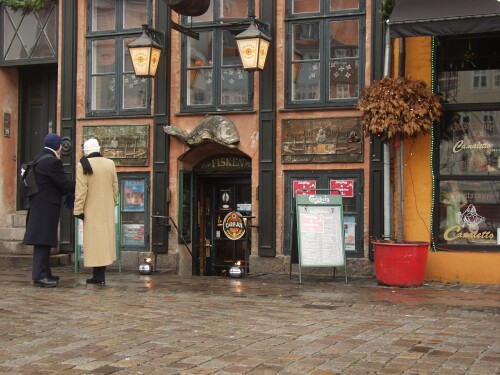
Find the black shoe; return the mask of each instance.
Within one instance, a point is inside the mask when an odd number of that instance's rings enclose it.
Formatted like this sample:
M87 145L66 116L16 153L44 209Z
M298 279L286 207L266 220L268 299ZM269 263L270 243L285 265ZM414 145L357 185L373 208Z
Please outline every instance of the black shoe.
M104 281L93 278L89 278L91 279L87 279L86 282L88 284L105 285L105 282Z
M56 282L58 281L51 280L47 277L44 278L39 280L35 280L34 283L35 286L50 288L52 287L56 287L58 283Z
M60 277L58 276L53 275L49 275L47 278L50 280L55 281L59 281L60 279Z

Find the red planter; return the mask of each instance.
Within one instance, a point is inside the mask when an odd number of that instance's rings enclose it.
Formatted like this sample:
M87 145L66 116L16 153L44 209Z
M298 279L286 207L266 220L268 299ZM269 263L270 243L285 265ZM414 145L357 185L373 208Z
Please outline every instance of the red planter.
M425 275L429 243L425 242L391 243L389 242L371 242L374 246L375 270L378 283L382 285L404 287L414 287L423 285Z

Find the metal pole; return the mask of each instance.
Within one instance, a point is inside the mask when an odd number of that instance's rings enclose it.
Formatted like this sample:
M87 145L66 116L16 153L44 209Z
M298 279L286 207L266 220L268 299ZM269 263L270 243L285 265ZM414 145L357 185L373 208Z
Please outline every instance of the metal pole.
M389 146L386 141L383 144L383 172L384 200L383 204L384 210L384 218L383 239L387 240L391 239L391 205L390 198L391 200L390 187L390 155ZM388 24L386 24L385 44L384 67L384 77L388 77L390 73L391 55L391 49L390 28Z

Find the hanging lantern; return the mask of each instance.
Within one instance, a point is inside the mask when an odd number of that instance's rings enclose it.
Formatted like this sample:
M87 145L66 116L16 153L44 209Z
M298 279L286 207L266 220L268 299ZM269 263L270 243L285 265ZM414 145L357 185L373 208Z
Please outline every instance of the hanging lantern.
M237 42L239 54L243 64L243 68L248 71L263 70L270 43L270 38L259 30L255 25L254 19L252 18L248 29L237 35L235 38Z
M158 66L162 50L162 46L156 42L150 37L150 33L155 33L155 30L150 30L148 25L142 25L142 35L137 39L128 45L129 51L132 61L135 74L138 77L154 77Z

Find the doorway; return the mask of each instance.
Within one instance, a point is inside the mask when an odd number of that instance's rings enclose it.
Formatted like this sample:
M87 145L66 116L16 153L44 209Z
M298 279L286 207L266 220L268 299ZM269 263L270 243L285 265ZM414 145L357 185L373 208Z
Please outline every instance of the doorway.
M20 96L18 158L19 164L33 159L40 151L44 138L47 133L56 131L57 89L57 64L51 64L49 65L32 65L20 68L19 72L20 80ZM19 210L23 210L27 209L28 201L18 180L17 206Z
M198 206L198 234L195 238L200 239L194 253L198 260L199 271L197 274L207 276L228 276L230 267L239 262L241 268L247 273L249 272L248 261L251 250L251 230L250 225L252 214L251 177L242 175L230 177L224 176L216 177L198 176L196 180ZM230 239L225 233L223 226L226 216L236 212L243 217L244 234L236 239Z

